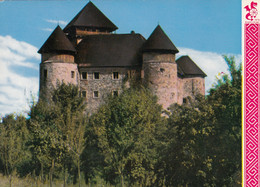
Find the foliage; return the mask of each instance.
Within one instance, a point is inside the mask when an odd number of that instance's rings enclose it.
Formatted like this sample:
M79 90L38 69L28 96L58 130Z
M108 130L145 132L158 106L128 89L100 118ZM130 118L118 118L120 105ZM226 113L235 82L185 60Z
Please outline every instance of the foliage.
M214 166L215 176L217 180L217 185L220 186L226 185L228 186L234 183L241 183L241 179L237 180L234 179L236 173L241 173L241 151L239 151L241 148L241 110L242 112L241 103L242 98L241 95L241 77L242 73L241 64L237 68L235 64L234 57L230 57L224 56L225 59L228 65L231 78L230 83L225 83L221 84L218 88L214 88L210 90L210 95L208 96L208 100L212 107L215 112L215 116L217 120L215 126L215 131L214 142L218 142L218 146L212 152L218 156L214 160Z
M115 183L120 180L121 185L123 186L126 179L129 183L133 183L147 186L153 182L154 178L153 168L157 154L154 147L155 139L155 133L157 126L161 124L161 107L156 103L156 99L147 89L142 88L140 89L129 89L124 91L120 96L109 99L107 103L100 108L98 112L91 117L90 122L90 126L92 127L93 133L96 138L100 154L103 155L103 160L104 168L102 172L105 179L111 183Z
M80 155L83 150L84 140L84 131L86 123L84 118L83 111L84 110L83 99L79 97L79 92L77 87L71 84L62 83L57 85L57 89L54 90L51 100L40 99L37 105L33 106L31 110L29 127L31 135L31 140L29 144L33 154L41 166L41 175L43 175L44 166L49 172L51 177L54 171L54 164L58 170L62 169L65 170L70 168L73 163L71 160L75 160L77 162L76 167L80 168Z
M26 119L22 116L15 116L12 114L6 116L2 119L3 121L0 125L0 157L3 164L4 170L5 175L8 175L10 179L10 186L12 186L12 175L18 170L20 170L20 174L22 175L27 171L23 171L21 168L23 162L29 159L30 159L30 155L25 144L27 139L28 133L28 131L26 127Z

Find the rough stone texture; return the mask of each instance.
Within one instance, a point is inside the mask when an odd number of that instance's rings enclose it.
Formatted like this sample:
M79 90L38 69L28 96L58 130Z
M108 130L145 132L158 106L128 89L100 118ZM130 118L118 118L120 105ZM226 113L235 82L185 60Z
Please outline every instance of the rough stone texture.
M61 82L63 81L68 84L68 83L72 83L73 84L78 85L79 76L78 72L77 65L76 63L54 62L44 62L40 64L40 96L42 91L47 90L47 93L50 93L51 90L56 87L57 81ZM45 79L44 75L44 71L46 71L47 69L47 76ZM74 78L71 77L71 72L74 71Z
M177 65L175 62L175 56L172 54L163 54L147 53L143 56L144 84L149 88L150 88L153 93L153 94L157 95L158 99L158 103L162 105L164 109L166 109L172 104L177 102L177 96L178 92L177 87Z
M98 109L100 105L104 103L105 99L109 96L113 94L113 91L118 91L119 93L122 92L123 87L130 87L131 81L132 79L135 80L139 77L140 77L140 71L132 70L134 69L124 68L117 68L119 67L111 68L87 68L82 67L79 69L81 78L80 81L80 88L81 92L86 90L86 111L90 113L90 114L94 112ZM118 79L113 79L113 72L117 72L120 74L119 75ZM94 79L94 72L99 72L99 79L97 80ZM87 74L87 79L82 79L82 72L86 72ZM94 91L98 91L99 92L99 96L98 98L94 98Z
M190 96L193 97L196 95L200 94L205 95L205 82L204 78L200 77L193 77L191 78L185 78L181 81L183 81L183 98Z

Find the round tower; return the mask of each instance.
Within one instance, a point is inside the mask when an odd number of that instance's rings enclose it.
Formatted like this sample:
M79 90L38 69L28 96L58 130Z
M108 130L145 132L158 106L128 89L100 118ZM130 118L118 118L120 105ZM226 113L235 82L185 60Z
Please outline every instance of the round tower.
M40 67L40 96L48 96L52 89L56 86L57 82L61 82L70 83L77 85L78 83L78 70L77 65L74 60L74 56L76 51L74 47L58 25L56 28L47 40L43 45L38 52L42 55Z
M162 105L165 110L172 104L177 102L178 81L177 74L177 65L175 61L175 54L178 53L178 49L174 45L159 25L158 25L150 36L145 43L143 47L143 64L142 68L144 73L143 79L144 85L151 89L151 90L158 98L158 103Z

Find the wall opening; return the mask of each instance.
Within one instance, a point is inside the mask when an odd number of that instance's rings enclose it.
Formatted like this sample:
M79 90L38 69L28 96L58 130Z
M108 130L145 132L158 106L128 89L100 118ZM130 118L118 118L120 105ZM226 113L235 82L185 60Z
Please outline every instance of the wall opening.
M98 91L94 91L93 94L94 99L95 98L99 98L99 92Z
M113 72L113 79L115 80L119 79L119 72Z
M71 71L71 78L74 78L75 76L75 72L73 71Z
M87 72L82 72L82 79L85 80L87 79Z
M47 78L47 69L44 69L44 74L43 72L44 76L45 81Z
M94 72L94 79L96 80L100 79L100 75L99 72Z

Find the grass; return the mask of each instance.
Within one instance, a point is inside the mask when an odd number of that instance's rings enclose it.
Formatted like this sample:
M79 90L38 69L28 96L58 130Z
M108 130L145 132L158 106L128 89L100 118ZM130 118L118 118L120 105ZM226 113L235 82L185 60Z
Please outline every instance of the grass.
M20 178L16 176L13 176L12 179L12 187L50 187L48 179L44 184L41 183L39 178L35 178L34 180L31 176L23 177L25 178ZM85 182L83 178L81 182L81 187L115 187L112 185L106 184L105 185L103 180L99 178L97 178L95 184L85 184ZM8 176L3 176L1 173L0 176L0 187L10 187L9 178ZM55 187L63 187L63 181L61 180L54 180L52 186ZM76 187L79 185L77 184L67 184L66 187Z

